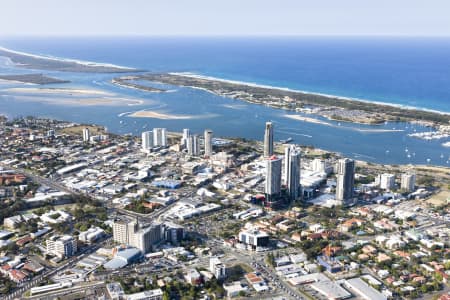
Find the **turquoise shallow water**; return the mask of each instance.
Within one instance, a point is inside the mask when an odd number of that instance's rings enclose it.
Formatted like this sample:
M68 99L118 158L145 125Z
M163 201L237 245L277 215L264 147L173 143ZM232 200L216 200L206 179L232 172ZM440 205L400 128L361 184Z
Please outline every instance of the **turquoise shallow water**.
M159 72L163 71L190 72L222 78L378 101L450 112L450 40L440 39L388 39L248 38L194 38L124 38L106 39L78 38L74 39L50 39L0 40L0 45L25 52L117 64ZM404 124L390 124L379 126L348 125L332 122L333 126L326 126L287 119L283 111L216 96L204 91L175 87L172 93L151 94L133 90L119 88L108 83L114 74L82 74L49 72L58 77L68 78L73 82L67 86L90 87L145 100L145 104L141 106L88 107L59 105L20 101L10 94L4 92L0 94L0 111L12 116L34 114L82 122L92 122L106 125L113 132L138 134L146 128L161 127L177 130L187 127L199 132L207 127L212 129L219 135L261 139L265 120L275 121L277 139L294 138L295 142L341 152L347 156L376 162L395 163L426 163L429 158L432 164L447 165L450 149L441 146L446 139L435 141L424 141L408 137L406 133L429 130L423 127ZM189 120L133 119L119 114L144 108L175 114L186 114L203 117ZM2 64L0 73L24 73L24 71ZM360 130L362 129L401 129L405 131L384 133ZM13 86L1 85L0 89Z

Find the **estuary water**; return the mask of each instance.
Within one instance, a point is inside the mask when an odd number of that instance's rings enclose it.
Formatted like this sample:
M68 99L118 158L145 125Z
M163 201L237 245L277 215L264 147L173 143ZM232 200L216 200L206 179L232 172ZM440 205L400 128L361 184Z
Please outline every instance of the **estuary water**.
M35 54L114 64L157 72L187 72L220 78L389 103L450 113L450 39L388 38L210 38L119 38L70 38L0 39L0 46ZM0 57L0 74L43 73L71 81L71 83L45 86L52 87L102 90L121 98L141 100L142 105L81 105L58 102L58 95L51 95L55 101L38 101L9 92L9 88L24 86L16 83L0 83L0 112L9 116L32 115L49 117L77 122L94 123L106 126L110 132L138 134L153 127L166 127L172 131L181 131L184 127L200 133L206 128L211 128L216 136L236 136L261 140L263 136L264 124L268 119L275 123L275 140L292 137L296 143L339 152L348 157L380 163L449 165L450 148L442 146L449 138L427 141L409 137L409 133L431 131L423 126L401 123L390 123L372 126L341 123L318 118L329 123L325 125L289 119L285 115L295 113L219 96L198 89L158 85L170 91L165 93L152 93L115 86L110 81L116 74L70 73L22 69ZM189 116L184 119L131 118L128 114L141 110L147 110L167 114Z

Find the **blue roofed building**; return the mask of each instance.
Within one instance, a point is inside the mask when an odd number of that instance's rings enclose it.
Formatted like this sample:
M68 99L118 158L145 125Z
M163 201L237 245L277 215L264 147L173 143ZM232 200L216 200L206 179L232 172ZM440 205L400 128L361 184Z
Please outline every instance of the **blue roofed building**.
M143 256L142 252L139 249L135 248L127 248L123 249L118 249L113 259L104 264L104 268L107 269L117 269L122 268L128 265L139 261Z

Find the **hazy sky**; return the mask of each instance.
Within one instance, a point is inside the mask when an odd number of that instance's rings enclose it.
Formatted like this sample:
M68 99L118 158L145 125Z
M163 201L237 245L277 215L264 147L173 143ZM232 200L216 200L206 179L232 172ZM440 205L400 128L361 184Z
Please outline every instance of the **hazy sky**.
M95 0L94 0L0 0L0 36L15 35L163 35L379 35L450 36L450 0Z

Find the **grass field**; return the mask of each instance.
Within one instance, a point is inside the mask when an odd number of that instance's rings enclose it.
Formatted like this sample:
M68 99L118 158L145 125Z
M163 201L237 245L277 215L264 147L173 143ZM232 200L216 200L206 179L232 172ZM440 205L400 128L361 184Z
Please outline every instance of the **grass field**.
M427 202L428 203L435 206L441 206L446 204L450 202L450 191L442 191L428 199Z
M101 134L105 132L103 127L102 126L84 125L77 125L79 126L74 126L62 129L61 132L62 133L68 134L71 135L82 135L82 132L84 128L89 128L90 134L91 135L96 135Z

